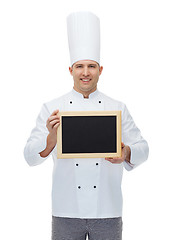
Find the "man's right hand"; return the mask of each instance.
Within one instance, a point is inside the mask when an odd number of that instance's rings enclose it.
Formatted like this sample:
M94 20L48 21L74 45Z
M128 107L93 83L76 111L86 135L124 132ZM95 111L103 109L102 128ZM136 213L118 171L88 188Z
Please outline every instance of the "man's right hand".
M60 117L58 115L59 110L58 109L54 111L50 116L47 121L47 122L46 126L49 131L49 134L53 141L54 139L55 143L56 145L57 137L57 129L60 124Z
M41 152L40 151L40 156L43 157L47 157L51 151L52 151L55 146L57 142L57 129L60 124L60 117L58 115L59 110L58 109L56 110L51 114L46 123L46 126L49 132L49 135L47 137L47 145L45 149Z

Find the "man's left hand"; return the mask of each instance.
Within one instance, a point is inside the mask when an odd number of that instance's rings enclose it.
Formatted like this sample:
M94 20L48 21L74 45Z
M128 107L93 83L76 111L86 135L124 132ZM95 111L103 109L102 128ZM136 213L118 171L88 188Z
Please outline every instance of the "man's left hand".
M131 151L129 146L128 146L123 143L121 143L122 151L122 157L110 158L112 157L108 158L105 158L105 160L110 161L108 162L119 164L126 160L126 161L130 162Z

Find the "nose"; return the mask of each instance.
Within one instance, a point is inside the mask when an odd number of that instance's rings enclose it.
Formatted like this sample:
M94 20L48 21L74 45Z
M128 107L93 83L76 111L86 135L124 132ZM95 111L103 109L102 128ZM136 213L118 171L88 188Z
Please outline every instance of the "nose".
M89 70L87 66L85 66L83 70L83 74L84 76L88 76L89 74Z

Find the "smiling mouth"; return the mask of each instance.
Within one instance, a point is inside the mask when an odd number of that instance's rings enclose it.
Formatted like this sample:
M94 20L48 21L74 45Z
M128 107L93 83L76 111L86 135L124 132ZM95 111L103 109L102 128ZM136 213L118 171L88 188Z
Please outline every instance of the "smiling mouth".
M85 79L79 79L84 82L88 82L92 79L87 79L83 78Z

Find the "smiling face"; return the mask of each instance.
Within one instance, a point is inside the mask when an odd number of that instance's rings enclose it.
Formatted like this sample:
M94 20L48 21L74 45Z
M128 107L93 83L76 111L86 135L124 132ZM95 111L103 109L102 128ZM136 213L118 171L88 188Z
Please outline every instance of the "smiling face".
M69 67L70 74L73 76L74 82L74 90L83 94L85 98L88 98L89 94L93 92L97 89L97 83L102 72L103 68L102 66L100 67L97 62L89 60L82 60L75 63L74 63L72 67Z

